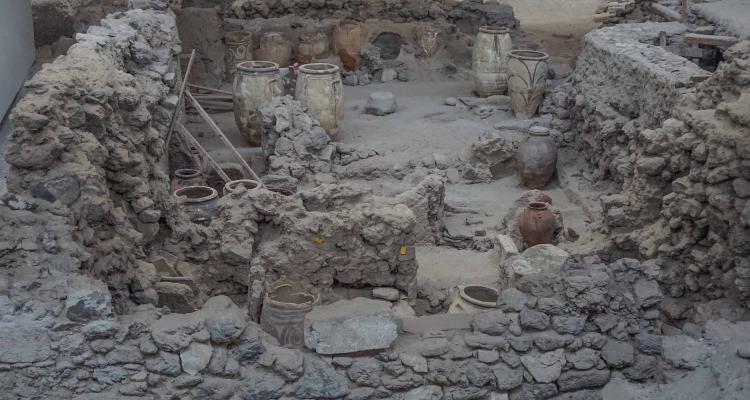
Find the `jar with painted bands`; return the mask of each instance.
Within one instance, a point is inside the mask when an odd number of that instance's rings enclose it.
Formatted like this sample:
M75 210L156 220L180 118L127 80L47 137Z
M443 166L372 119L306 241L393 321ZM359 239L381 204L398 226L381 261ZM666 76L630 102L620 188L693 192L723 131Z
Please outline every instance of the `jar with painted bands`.
M261 146L262 134L257 108L265 101L275 96L283 95L283 84L280 77L278 64L267 61L248 61L238 65L233 86L233 97L235 121L242 135L251 146Z
M475 90L479 96L483 97L506 94L508 85L508 55L512 49L512 43L509 29L503 27L481 26L474 42L472 54L472 73L475 85Z

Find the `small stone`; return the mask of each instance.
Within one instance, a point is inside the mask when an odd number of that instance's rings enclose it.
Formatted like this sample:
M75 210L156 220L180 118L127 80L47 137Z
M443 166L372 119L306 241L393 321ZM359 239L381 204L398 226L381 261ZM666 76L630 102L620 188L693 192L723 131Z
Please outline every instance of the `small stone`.
M498 363L492 367L492 371L495 378L495 382L497 390L510 390L520 386L523 382L523 368L512 368L503 363Z
M538 330L542 330L546 329L549 325L550 319L548 315L542 312L537 311L528 309L524 309L519 313L520 318L520 322L522 327L528 329Z
M500 356L497 350L485 350L481 349L477 351L477 359L481 362L488 364L492 364L500 358Z
M169 353L161 351L156 357L147 359L145 365L147 371L159 374L177 377L181 373L180 358L177 354Z
M667 336L663 337L663 358L671 365L676 368L687 369L691 370L697 368L702 361L709 355L706 347L701 343L690 337L683 335Z
M173 382L173 386L178 389L184 389L196 386L202 382L203 382L203 378L199 376L183 375L177 377Z
M378 116L382 116L393 113L397 110L397 104L395 96L389 92L374 92L369 95L365 108L366 113Z
M533 377L536 382L543 383L551 383L557 380L560 376L565 359L564 350L559 349L554 351L543 353L532 353L521 356L521 362Z
M639 351L646 354L657 355L662 353L662 336L644 333L641 333L635 336L635 340Z
M210 360L212 355L212 349L210 345L193 342L188 348L180 353L180 359L182 366L182 370L189 375L196 375L208 366Z
M450 106L456 106L457 102L458 104L458 99L454 97L448 97L444 99L444 104Z
M329 398L331 399L345 397L350 391L348 387L349 384L346 378L339 374L328 364L320 360L309 357L305 357L304 364L304 375L297 383L295 394L295 398L300 398L304 399L311 398Z
M347 371L347 375L351 381L360 386L378 387L381 381L380 376L383 370L383 365L377 360L370 358L363 358L361 359L357 359Z
M737 349L736 354L740 357L746 359L750 359L750 343L744 343L740 345L739 345Z
M474 328L480 332L490 335L501 335L506 331L510 322L510 318L503 311L497 310L488 311L480 312L474 315L473 322Z
M428 366L426 358L419 355L415 355L406 353L400 353L399 356L401 362L405 365L412 368L415 372L420 373L424 373L428 372Z
M571 370L563 372L560 376L557 382L560 391L564 392L590 388L597 388L605 385L609 381L610 373L609 369L603 369L599 370L595 369L585 371Z
M510 288L502 291L499 297L498 302L498 307L504 311L510 311L519 312L523 310L526 305L528 300L528 296L522 292L515 288Z
M443 392L441 388L437 386L428 385L415 388L407 392L404 396L404 400L441 400L443 397Z
M216 343L228 343L238 338L242 333L245 328L246 322L246 314L241 310L226 296L215 296L206 301L201 311L205 316L205 324L212 341Z
M576 335L582 332L586 321L586 317L573 316L569 315L562 315L558 316L552 316L552 325L555 331L561 334L571 334Z
M655 280L645 280L641 279L635 283L633 288L636 297L642 308L650 307L660 302L663 296L658 284Z
M390 287L377 287L372 289L372 296L375 298L390 301L398 301L400 297L400 290Z
M655 356L652 356L640 354L636 356L635 361L632 366L626 368L622 371L625 376L631 380L640 381L651 378L656 375L657 367L657 361Z
M583 348L573 353L566 354L566 359L568 363L572 365L575 369L582 370L586 370L590 369L594 367L599 363L600 359L600 352L589 348Z

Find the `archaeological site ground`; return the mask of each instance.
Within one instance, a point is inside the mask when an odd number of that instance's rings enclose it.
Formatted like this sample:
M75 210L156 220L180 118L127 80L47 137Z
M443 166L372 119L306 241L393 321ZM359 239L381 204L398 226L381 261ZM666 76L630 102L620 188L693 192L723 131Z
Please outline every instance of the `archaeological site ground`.
M0 174L0 399L349 400L687 400L750 399L750 0L3 0L0 4Z

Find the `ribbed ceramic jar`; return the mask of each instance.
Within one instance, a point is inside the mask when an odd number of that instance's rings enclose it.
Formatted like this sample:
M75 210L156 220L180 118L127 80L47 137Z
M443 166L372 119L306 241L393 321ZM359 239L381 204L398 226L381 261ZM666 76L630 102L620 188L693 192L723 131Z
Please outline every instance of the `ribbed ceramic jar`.
M343 86L339 70L336 65L324 63L313 63L300 66L296 84L295 97L318 119L321 127L325 129L329 136L333 138L344 115L343 102Z
M291 61L292 51L291 45L280 32L267 32L262 35L259 40L259 47L256 54L256 59L273 62L282 67L286 67L290 65Z
M233 86L233 96L235 120L242 135L251 146L261 146L262 135L257 108L266 100L283 94L283 84L279 72L279 65L275 63L266 61L248 61L238 65Z
M549 129L544 127L536 126L532 126L528 132L529 136L519 145L516 156L520 177L523 185L530 189L539 189L545 186L551 179L555 173L557 160L557 147L553 139L549 134Z
M527 119L533 117L536 113L539 106L543 99L548 71L548 55L542 52L529 50L514 50L509 53L508 68L509 75L508 84L508 90L511 101L511 106L515 116L520 119Z
M237 64L254 59L253 58L253 33L246 31L227 32L225 38L226 48L225 59L227 80L231 82L233 80Z
M503 27L481 26L475 40L472 55L472 70L475 86L475 90L479 96L484 97L495 95L504 95L507 91L508 69L508 55L512 49L512 43L509 30Z
M283 347L301 348L304 344L304 318L320 300L319 294L296 289L293 284L280 284L271 289L264 298L260 322L262 329L276 338Z

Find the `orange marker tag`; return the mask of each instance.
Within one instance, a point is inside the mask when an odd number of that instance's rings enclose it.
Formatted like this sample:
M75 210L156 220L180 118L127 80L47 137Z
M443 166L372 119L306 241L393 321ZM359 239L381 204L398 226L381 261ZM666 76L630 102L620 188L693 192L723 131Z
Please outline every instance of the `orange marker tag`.
M408 252L408 248L405 246L401 246L400 249L399 253L402 255L406 255Z
M317 235L313 237L313 242L316 244L322 244L323 242L323 238L321 236Z

